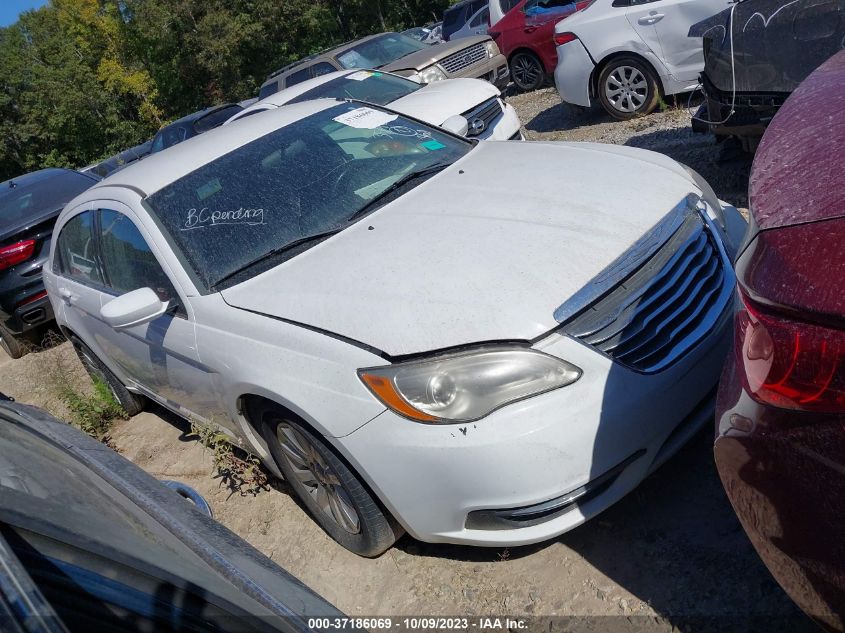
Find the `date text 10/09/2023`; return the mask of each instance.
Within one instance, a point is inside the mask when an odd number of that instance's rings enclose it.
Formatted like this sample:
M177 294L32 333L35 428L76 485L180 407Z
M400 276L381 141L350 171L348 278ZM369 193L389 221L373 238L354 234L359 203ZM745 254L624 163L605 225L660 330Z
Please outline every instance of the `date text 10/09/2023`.
M399 618L385 617L343 617L339 618L309 618L308 627L316 631L365 630L373 631L382 630L415 631L467 631L471 630L482 631L507 631L524 630L528 628L527 623L524 619L504 617L403 617Z

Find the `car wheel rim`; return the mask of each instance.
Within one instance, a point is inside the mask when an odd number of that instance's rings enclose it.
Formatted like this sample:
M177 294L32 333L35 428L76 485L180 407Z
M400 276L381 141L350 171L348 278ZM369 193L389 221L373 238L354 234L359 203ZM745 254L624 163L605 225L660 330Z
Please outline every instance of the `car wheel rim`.
M514 77L517 82L521 86L530 86L535 83L539 75L539 71L533 59L524 55L520 55L515 59L513 71Z
M646 103L648 94L648 83L646 77L639 69L629 66L620 66L609 75L605 83L605 95L608 101L613 107L621 112L630 113L637 111Z
M326 462L314 446L304 435L285 423L280 423L277 428L277 438L285 458L291 468L293 476L301 483L308 495L312 498L323 513L336 524L348 533L355 534L360 533L360 521L349 494L334 471Z

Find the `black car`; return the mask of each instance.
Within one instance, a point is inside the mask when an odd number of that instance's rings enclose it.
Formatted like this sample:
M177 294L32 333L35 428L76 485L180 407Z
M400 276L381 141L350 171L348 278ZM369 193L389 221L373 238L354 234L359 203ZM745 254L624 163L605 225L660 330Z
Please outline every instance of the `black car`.
M344 616L336 608L184 498L106 446L36 408L0 401L0 631L127 632L155 631L160 632L310 631L321 622L333 622Z
M41 270L49 255L52 232L58 214L69 201L98 182L95 177L66 169L43 169L0 183L0 345L13 359L25 354L27 338L36 328L53 320L53 314L42 279Z
M743 0L715 15L692 26L689 32L690 37L703 37L705 67L701 77L705 100L693 120L694 132L713 132L720 141L730 137L738 140L745 151L755 151L766 128L784 102L803 80L845 45L845 3L840 0Z
M240 104L228 103L211 107L188 115L169 124L158 131L152 140L151 153L156 153L217 127L221 125L244 108Z

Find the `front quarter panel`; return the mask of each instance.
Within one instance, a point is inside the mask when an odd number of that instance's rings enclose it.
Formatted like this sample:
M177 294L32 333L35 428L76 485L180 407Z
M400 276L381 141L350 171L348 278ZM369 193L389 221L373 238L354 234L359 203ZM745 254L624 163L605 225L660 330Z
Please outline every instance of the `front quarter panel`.
M248 423L239 409L239 398L249 394L261 396L290 409L325 437L342 437L354 431L385 410L366 388L357 376L357 368L386 364L385 360L376 354L329 335L277 319L228 306L219 293L190 299L197 316L197 340L199 355L203 363L215 368L219 372L223 394L231 416L242 425ZM243 427L242 434L264 455L264 450L250 428Z

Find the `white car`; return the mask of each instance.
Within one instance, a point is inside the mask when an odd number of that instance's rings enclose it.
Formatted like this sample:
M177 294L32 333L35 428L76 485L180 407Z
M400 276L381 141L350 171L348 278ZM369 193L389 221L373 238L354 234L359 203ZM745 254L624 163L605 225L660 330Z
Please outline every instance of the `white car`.
M619 500L680 447L713 413L713 393L731 340L734 276L730 262L746 226L736 209L719 201L700 177L665 156L630 148L598 144L474 142L370 104L319 100L286 106L201 135L109 177L68 204L57 220L45 282L58 322L91 373L105 381L129 413L140 411L144 396L185 417L220 427L287 481L320 525L342 545L364 556L378 555L405 530L422 541L501 546L538 542L568 531ZM531 181L530 193L514 184Z
M521 123L514 107L504 102L498 89L487 81L469 78L447 79L425 85L395 74L371 70L346 70L326 74L303 82L268 96L230 118L225 125L266 110L274 109L287 104L322 98L353 99L390 107L394 111L441 127L453 116L461 116L468 121L466 136L486 140L521 140Z
M589 107L597 100L612 117L623 120L652 112L657 106L661 97L691 91L697 87L704 64L701 38L689 38L688 33L692 25L719 12L730 3L725 0L657 0L642 2L635 0L595 0L590 5L556 24L554 39L557 49L558 63L554 74L556 86L564 102Z

